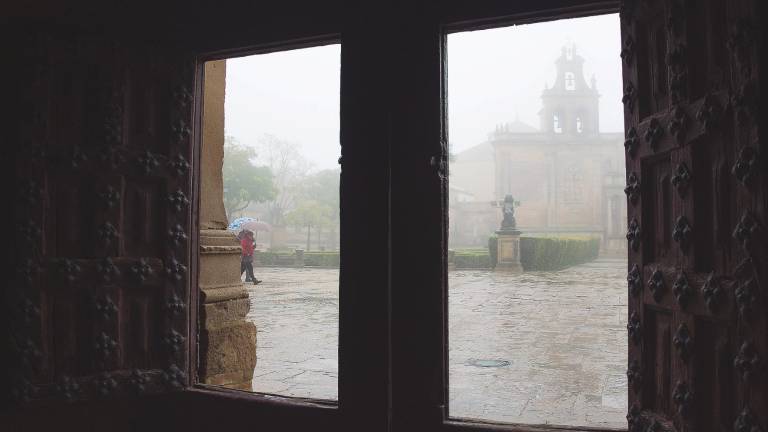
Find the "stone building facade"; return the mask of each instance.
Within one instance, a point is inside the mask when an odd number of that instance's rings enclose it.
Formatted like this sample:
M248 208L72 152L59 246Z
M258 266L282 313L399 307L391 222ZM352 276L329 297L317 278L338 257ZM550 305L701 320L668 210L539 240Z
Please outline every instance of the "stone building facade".
M588 85L583 73L584 58L578 55L573 47L563 49L556 63L557 77L552 87L542 90L539 129L517 120L498 125L485 142L457 154L450 167L450 193L451 247L484 245L488 237L498 228L501 215L495 205L507 195L512 195L519 203L516 213L519 228L529 234L557 234L592 235L601 237L603 253L625 253L626 247L624 221L626 217L626 199L623 191L625 175L622 133L601 133L599 125L599 94L594 76Z

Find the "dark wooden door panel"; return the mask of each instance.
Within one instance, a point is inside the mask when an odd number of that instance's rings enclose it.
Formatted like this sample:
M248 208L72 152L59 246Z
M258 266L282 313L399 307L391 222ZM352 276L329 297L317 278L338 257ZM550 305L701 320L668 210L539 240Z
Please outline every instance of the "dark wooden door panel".
M631 431L658 430L744 431L765 429L768 419L765 364L767 349L765 280L768 276L766 214L765 150L760 140L761 124L756 102L760 97L760 59L755 1L624 0L621 12L623 47L629 217L629 359L627 375L630 380L628 421Z
M73 34L64 39L59 32L56 38L35 34L26 39L25 85L31 90L28 103L22 107L20 135L24 143L16 164L23 186L17 213L16 275L9 292L12 321L14 396L20 400L56 399L75 400L182 388L188 384L189 350L190 245L193 240L191 198L192 124L196 61L171 49L129 45Z

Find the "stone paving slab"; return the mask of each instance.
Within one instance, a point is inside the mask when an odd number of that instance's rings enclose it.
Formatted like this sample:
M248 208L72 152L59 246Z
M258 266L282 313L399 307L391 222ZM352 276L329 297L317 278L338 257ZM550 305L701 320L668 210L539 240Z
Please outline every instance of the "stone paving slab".
M508 422L584 426L626 427L626 323L627 303L625 286L626 260L601 260L557 272L536 272L508 275L484 271L456 271L449 274L449 412L451 416ZM510 366L485 369L470 365L472 358L509 360Z
M583 426L626 427L627 384L625 375L627 350L626 335L626 260L602 260L556 272L536 272L508 275L484 271L453 271L449 275L449 411L451 416L505 422ZM258 333L257 360L253 382L253 391L300 397L336 400L338 393L338 269L257 268L257 276L264 282L256 286L247 285L252 304L248 318L256 324ZM498 367L481 367L474 365L476 360L505 360L509 365Z
M289 396L336 400L338 396L338 270L329 269L273 268L256 268L255 273L263 282L257 286L246 284L251 301L251 309L247 318L257 325L257 363L254 373L252 391Z

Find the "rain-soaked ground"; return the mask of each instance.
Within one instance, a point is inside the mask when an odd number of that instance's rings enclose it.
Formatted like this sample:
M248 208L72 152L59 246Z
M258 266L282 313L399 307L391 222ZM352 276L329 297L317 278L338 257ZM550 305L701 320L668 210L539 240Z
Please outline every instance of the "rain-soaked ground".
M452 417L464 417L505 422L586 426L625 427L627 391L626 378L626 260L602 260L556 272L535 272L507 275L485 271L454 271L449 274L449 412ZM321 269L256 268L257 275L264 283L254 287L248 284L252 302L250 318L258 328L257 361L253 382L253 391L293 396L329 399L337 399L338 289L338 270Z

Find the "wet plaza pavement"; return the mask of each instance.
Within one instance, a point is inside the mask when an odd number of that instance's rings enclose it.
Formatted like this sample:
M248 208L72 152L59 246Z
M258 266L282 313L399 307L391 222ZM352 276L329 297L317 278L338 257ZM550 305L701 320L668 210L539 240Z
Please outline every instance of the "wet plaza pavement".
M256 324L257 330L257 364L254 371L253 390L259 392L320 399L337 399L338 355L338 269L280 268L269 268L259 267L254 269L256 276L263 281L258 285L246 284L251 300L251 309L247 318Z
M485 272L461 271L451 272L449 279L449 414L454 417L466 417L516 423L616 427L625 427L627 391L625 370L627 354L626 319L626 265L624 260L600 260L556 272L535 272L512 275ZM502 360L510 363L506 367L476 367L478 360Z
M449 411L451 416L517 423L615 427L626 428L626 321L625 260L602 260L556 272L535 272L507 275L485 271L454 271L449 274ZM252 303L249 319L258 326L257 361L253 382L254 391L292 396L328 399L337 399L338 289L338 270L323 269L257 268L257 276L264 281L258 286L248 285Z

